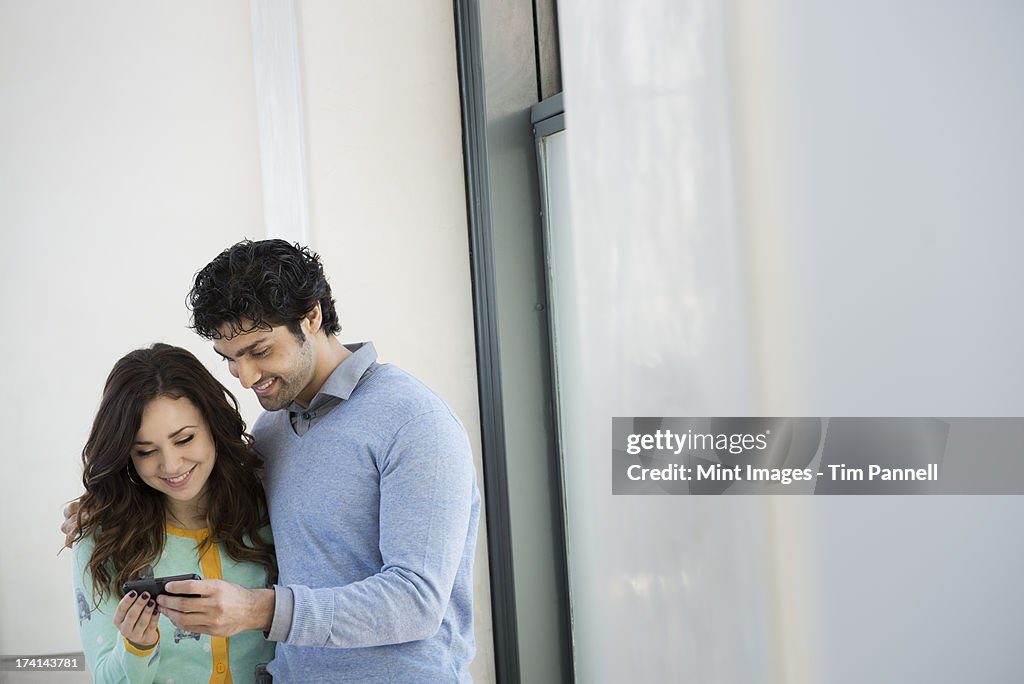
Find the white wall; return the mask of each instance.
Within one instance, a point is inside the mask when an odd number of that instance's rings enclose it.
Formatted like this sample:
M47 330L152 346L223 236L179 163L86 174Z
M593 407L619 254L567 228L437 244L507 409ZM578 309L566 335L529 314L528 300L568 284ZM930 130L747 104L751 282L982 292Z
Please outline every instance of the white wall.
M5 2L0 5L0 199L2 306L6 321L0 342L8 385L1 419L7 475L0 483L0 654L80 651L71 590L69 554L56 555L62 541L57 530L62 505L81 491L81 453L107 373L115 360L129 350L160 340L188 347L212 368L217 363L210 347L188 330L184 299L190 276L224 245L261 231L260 182L247 2L104 2ZM222 367L217 377L234 382Z
M559 4L579 322L577 359L585 425L565 464L576 665L579 681L831 682L1009 680L1016 674L1014 622L1024 606L1024 595L1015 579L1024 558L1014 521L1024 511L1015 500L987 498L789 499L613 497L607 469L593 464L608 457L609 417L655 415L1022 415L1024 364L1016 348L1023 331L1016 294L1023 290L1020 186L1024 178L1022 6L1018 3L801 1L600 3L563 0Z
M259 412L258 403L231 378L208 344L188 330L184 300L192 274L225 247L245 237L263 238L260 158L249 2L0 2L0 229L7 246L0 255L1 305L8 319L0 348L9 361L2 427L8 473L0 487L0 654L79 651L67 553L59 555L59 509L81 491L80 454L111 363L130 349L161 340L191 348L239 397L250 425ZM480 443L453 18L450 4L437 3L399 12L358 3L306 2L300 5L298 31L303 82L313 248L321 252L337 298L346 341L374 339L382 358L414 373L448 399L468 427L479 460ZM485 533L483 520L476 568L478 657L472 668L477 681L494 681Z

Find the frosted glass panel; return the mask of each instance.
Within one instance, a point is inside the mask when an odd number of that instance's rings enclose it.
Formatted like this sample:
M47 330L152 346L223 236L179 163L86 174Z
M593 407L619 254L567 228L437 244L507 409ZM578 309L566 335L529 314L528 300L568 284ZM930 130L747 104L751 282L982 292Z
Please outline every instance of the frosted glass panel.
M540 146L544 192L546 268L555 379L560 441L563 452L578 453L582 446L580 431L585 424L585 405L586 379L579 362L580 336L578 276L574 252L585 240L574 232L570 211L566 139L567 133L563 130L541 139Z
M713 0L654 0L644 3L562 0L558 3L571 214L552 241L558 363L575 663L579 682L940 682L1016 680L1018 640L1012 626L1024 610L1024 547L1017 541L1024 504L1016 499L729 498L629 497L611 495L609 421L612 416L720 415L1020 415L1024 409L1024 357L1020 354L1024 192L1024 78L1024 3L1008 1L771 0L721 3Z

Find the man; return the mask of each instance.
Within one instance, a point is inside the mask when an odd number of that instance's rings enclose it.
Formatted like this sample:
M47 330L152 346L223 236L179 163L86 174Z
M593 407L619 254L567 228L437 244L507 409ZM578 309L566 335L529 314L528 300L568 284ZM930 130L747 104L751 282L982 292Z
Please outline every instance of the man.
M253 390L265 410L252 429L258 449L266 460L264 479L280 569L279 583L271 589L251 590L218 580L169 583L168 592L198 594L199 598L159 596L160 609L179 628L223 637L256 628L278 643L269 671L279 681L469 682L468 668L475 651L472 623L472 568L480 504L470 449L464 428L445 402L398 367L378 363L372 342L343 346L335 336L340 329L331 292L316 254L280 240L244 241L224 251L197 274L188 299L196 332L211 341L244 388Z

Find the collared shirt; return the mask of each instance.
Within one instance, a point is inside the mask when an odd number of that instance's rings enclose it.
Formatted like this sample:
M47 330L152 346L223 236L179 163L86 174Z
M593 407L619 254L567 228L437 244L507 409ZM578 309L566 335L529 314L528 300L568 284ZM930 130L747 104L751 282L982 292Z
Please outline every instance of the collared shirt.
M292 428L297 435L301 437L314 425L350 396L355 389L373 374L380 365L376 361L377 354L373 342L363 342L343 346L353 353L341 362L326 380L308 407L304 407L295 400L287 408Z

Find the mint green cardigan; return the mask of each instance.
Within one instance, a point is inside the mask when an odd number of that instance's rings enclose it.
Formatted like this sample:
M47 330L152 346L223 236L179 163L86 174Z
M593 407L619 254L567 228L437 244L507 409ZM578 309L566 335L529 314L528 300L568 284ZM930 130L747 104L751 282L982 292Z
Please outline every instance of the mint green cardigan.
M94 547L92 538L86 538L73 545L73 570L78 622L85 657L95 682L103 684L121 682L148 684L209 682L238 684L260 682L259 675L274 655L275 644L265 639L261 631L247 631L227 639L177 629L166 616L160 616L158 626L160 636L157 644L148 650L139 650L125 640L114 626L112 617L120 598L120 591L109 594L97 606L92 594L92 577L86 568ZM235 563L219 545L211 547L200 559L197 546L207 537L207 530L185 530L167 525L165 549L161 558L152 564L155 577L195 573L206 579L222 579L250 588L269 587L263 566L253 563ZM268 539L271 531L266 527L263 532Z

